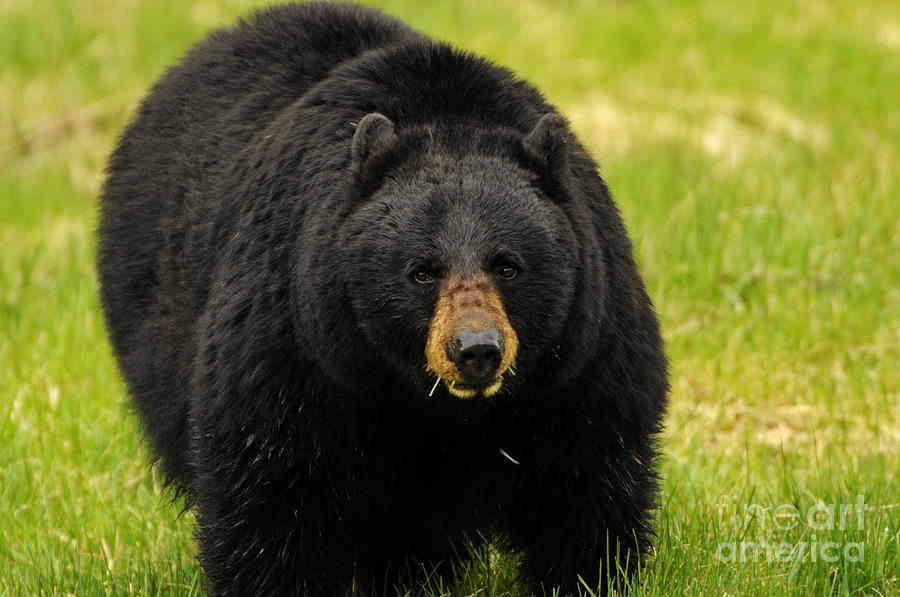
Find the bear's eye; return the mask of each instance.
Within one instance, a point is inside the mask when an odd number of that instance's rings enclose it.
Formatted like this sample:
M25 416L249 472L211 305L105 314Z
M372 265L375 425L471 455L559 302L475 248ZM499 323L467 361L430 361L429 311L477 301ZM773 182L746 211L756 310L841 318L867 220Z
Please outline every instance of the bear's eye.
M440 277L443 271L443 265L439 260L433 259L425 263L422 263L415 268L410 275L410 278L417 283L422 284L430 284Z
M516 277L518 273L518 269L514 266L510 265L503 265L498 268L498 275L502 278L507 280L512 279Z
M417 282L423 284L430 283L434 281L434 277L431 272L424 269L419 269L413 273L413 279Z

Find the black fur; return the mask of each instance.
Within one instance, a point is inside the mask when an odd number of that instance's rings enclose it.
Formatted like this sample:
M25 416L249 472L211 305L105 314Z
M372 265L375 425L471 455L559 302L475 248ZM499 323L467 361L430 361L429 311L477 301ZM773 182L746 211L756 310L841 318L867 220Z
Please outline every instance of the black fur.
M559 586L572 592L579 576L595 586L617 551L630 569L647 546L656 488L655 443L666 401L666 364L655 317L638 274L625 229L595 165L558 115L532 87L487 61L429 40L376 11L342 3L274 7L207 38L155 86L111 158L102 203L99 257L102 299L111 339L141 419L167 478L187 495L198 516L200 556L211 596L334 595L389 587L409 564L435 565L462 556L461 543L493 540L522 554L521 575L537 592ZM416 285L408 275L420 261L436 258L460 276L488 270L497 256L515 260L522 274L497 285L521 344L514 375L493 398L463 401L449 396L424 370L424 345L438 285Z

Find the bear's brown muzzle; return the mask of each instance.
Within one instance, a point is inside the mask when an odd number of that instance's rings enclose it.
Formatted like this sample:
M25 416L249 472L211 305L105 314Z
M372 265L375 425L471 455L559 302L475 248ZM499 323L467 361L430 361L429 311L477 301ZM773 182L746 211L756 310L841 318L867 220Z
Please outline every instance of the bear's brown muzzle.
M519 341L509 321L499 293L484 273L467 278L452 276L443 283L431 322L426 347L427 368L446 384L451 394L460 398L471 398L479 395L492 396L502 387L502 377L514 365Z

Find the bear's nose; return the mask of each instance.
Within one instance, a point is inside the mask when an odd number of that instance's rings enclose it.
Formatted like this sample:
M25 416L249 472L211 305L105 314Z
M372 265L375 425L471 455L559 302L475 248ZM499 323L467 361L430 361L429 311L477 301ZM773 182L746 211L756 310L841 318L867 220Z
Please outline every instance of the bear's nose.
M479 331L463 330L455 336L449 347L449 356L463 377L464 384L482 384L495 379L502 359L503 342L500 334L495 328Z

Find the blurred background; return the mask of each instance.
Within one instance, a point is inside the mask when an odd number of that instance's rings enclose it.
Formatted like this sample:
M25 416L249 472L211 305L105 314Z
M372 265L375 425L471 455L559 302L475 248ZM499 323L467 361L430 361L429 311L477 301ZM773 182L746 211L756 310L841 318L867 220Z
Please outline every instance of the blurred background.
M672 361L671 407L664 439L663 484L656 551L642 574L647 595L898 595L900 562L900 375L900 3L886 1L558 0L470 0L434 2L387 0L374 3L425 33L487 56L537 85L560 108L597 159L626 219L650 293L658 308ZM261 3L244 0L0 0L0 571L0 595L187 595L202 590L189 513L181 517L154 480L105 337L93 267L97 197L106 158L141 97L157 77L209 29L226 25ZM864 520L844 524L827 514L864 500ZM786 555L740 553L745 542L786 546ZM519 594L501 573L483 589L488 594ZM773 515L796 510L793 527Z

